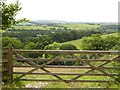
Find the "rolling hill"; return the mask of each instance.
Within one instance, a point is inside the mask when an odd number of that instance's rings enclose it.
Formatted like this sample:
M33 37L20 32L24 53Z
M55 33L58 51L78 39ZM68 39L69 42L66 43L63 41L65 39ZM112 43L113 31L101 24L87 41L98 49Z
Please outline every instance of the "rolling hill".
M81 47L80 46L82 42L82 39L77 39L79 40L75 40L62 43L60 44L71 44L76 46L78 50L79 48L81 51ZM110 36L110 35L118 37L120 34L119 32L119 34L117 33L112 33L110 34L102 35L102 37Z

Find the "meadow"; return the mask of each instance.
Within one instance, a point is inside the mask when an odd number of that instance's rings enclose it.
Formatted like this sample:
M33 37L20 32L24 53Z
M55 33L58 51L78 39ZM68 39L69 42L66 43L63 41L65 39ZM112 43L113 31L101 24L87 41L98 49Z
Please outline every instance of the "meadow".
M66 24L61 24L49 25L23 26L15 26L11 29L7 31L4 31L0 30L3 34L3 37L6 42L3 42L5 46L3 47L10 47L11 45L16 46L17 49L39 49L44 50L46 46L47 46L54 43L52 42L56 42L60 44L60 45L67 44L71 44L75 46L76 46L77 49L82 50L81 46L83 42L82 41L83 38L88 37L88 38L93 34L101 34L104 38L108 36L113 36L118 37L118 34L116 28L111 28L112 26L111 24L110 27L106 26L107 25L98 24L72 23L68 23ZM12 87L17 87L30 88L28 87L36 88L34 87L41 88L118 88L118 86L116 84L108 82L108 83L98 83L90 82L92 83L80 82L72 82L68 83L60 82L43 82L25 81L18 81L14 83L13 83ZM83 73L89 69L70 69L72 68L67 69L51 68L46 68L52 72L58 72L79 73ZM48 75L28 75L23 78L42 79L56 79L55 77ZM84 80L92 79L92 80L96 79L101 80L109 80L109 77L97 76L84 76L80 78ZM30 68L14 68L14 71L21 71L26 72L32 69ZM69 76L65 75L67 76L59 75L63 78L69 80L76 76L72 76L74 75ZM9 87L9 85L3 85L3 87ZM39 70L35 72L44 72L40 70ZM14 77L18 77L19 76L15 74ZM5 38L6 36L10 38ZM13 38L17 38L18 39L13 39ZM34 59L34 55L32 55L33 57ZM28 57L27 54L26 56Z
M102 25L96 24L86 24L80 23L82 24L79 23L77 24L60 24L60 26L63 26L68 28L69 29L82 30L90 30L95 29L101 26Z
M82 48L80 47L82 43L82 40L84 37L81 39L75 40L62 43L59 44L71 44L76 46L78 48L76 49L82 50ZM106 34L101 36L104 37L104 38L108 36L113 36L118 37L120 34L120 33L112 33L110 34Z
M72 23L68 23L66 24L57 24L53 25L55 24L51 25L39 25L25 26L27 25L21 26L13 26L14 29L19 29L32 30L37 30L35 29L41 30L45 30L58 29L64 29L62 30L67 29L80 30L90 30L95 29L101 26L102 25L95 24L91 25L93 24L81 24L83 23L79 24L80 23L76 24L77 23L70 24Z
M33 30L36 30L34 29L41 30L50 30L52 28L57 28L59 27L52 26L40 25L38 26L13 26L13 28L18 29Z
M115 84L110 82L101 82L103 83L95 82L97 83L93 82L72 82L68 83L62 82L43 82L27 81L22 81L18 82L22 84L20 85L24 88L32 87L33 88L37 87L38 88L117 88L119 87ZM86 69L81 70L79 69L67 69L69 68L65 69L50 68L46 69L52 72L65 72L63 73L67 72L72 73L70 72L77 73L83 73L88 70ZM52 76L48 75L28 75L23 78L26 78L31 79L29 78L36 79L51 79L56 80L56 78ZM80 77L82 78L78 80L90 80L88 79L96 80L94 79L101 80L109 80L110 78L106 76L82 76L84 77ZM18 71L23 70L21 71L26 72L32 69L33 68L14 68L14 71ZM70 76L66 76L68 75L64 76L60 75L60 77L65 78L63 79L69 80L73 78L74 77L76 77L72 75ZM35 72L42 72L44 71L38 70ZM14 77L18 77L20 75L14 75Z

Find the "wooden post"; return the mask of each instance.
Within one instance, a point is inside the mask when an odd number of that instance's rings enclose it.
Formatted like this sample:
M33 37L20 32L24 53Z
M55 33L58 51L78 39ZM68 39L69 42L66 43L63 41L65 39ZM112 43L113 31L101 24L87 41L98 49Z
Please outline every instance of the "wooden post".
M9 82L12 82L13 76L13 53L12 48L9 48L8 51L8 72L9 78Z

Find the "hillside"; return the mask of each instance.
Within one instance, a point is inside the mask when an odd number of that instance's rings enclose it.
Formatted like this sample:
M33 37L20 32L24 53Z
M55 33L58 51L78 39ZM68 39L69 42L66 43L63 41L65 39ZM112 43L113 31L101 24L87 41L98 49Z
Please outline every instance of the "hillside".
M63 30L67 29L80 30L88 30L95 29L101 26L98 24L90 24L76 23L66 23L64 24L54 24L50 25L52 24L48 25L50 24L40 25L29 25L31 24L23 25L22 24L20 25L14 26L14 29L23 29L30 30L33 29L31 30L37 29L41 30L45 30L58 29L62 30L61 29Z
M35 29L42 30L51 30L49 29L55 27L53 26L46 26L40 25L38 26L14 26L14 29L19 29L32 30L37 30Z
M79 40L75 40L62 43L60 44L71 44L76 46L78 48L76 49L81 49L80 46L82 42L82 39L77 39ZM102 35L102 37L104 37L112 35L118 37L118 33L112 33L110 34ZM120 33L119 34L120 36Z
M71 44L76 46L78 50L79 49L82 49L80 47L82 39L77 39L79 40L75 40L62 43L60 44Z
M78 23L71 23L69 24L60 24L60 26L63 26L69 29L82 30L95 29L101 26L98 24L90 24Z

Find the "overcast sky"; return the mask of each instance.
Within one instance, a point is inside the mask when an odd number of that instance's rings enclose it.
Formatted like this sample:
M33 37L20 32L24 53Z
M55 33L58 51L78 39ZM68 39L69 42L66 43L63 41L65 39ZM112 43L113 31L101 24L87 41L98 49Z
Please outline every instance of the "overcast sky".
M21 4L22 8L22 9L19 13L16 18L21 19L19 18L24 18L24 17L31 20L57 20L72 21L89 22L117 22L118 20L118 1L120 0L19 0ZM11 2L13 3L17 0L7 0L7 3Z

